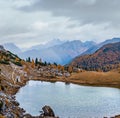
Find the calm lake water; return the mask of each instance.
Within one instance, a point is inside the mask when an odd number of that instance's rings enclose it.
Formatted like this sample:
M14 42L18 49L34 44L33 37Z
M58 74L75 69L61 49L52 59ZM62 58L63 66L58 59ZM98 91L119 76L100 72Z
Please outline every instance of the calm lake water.
M101 118L104 116L113 116L119 114L120 114L120 89L103 87L99 87L81 86L73 84L66 85L65 83L59 82L53 83L47 82L33 81L29 81L27 85L21 88L20 91L16 94L16 98L19 103L20 103L20 107L24 108L27 112L33 115L37 115L41 114L39 112L44 105L50 105L53 109L56 115L59 116L61 117L59 118Z

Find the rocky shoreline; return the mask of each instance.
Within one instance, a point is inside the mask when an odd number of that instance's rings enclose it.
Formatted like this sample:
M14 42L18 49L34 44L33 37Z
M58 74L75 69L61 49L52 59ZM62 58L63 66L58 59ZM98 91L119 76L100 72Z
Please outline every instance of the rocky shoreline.
M73 83L78 84L83 84L81 83L75 82L71 80L70 80L67 78L53 78L43 77L39 77L39 78L33 75L32 74L29 76L22 78L22 81L15 83L9 79L4 76L3 74L4 73L0 74L0 86L1 84L0 90L1 88L0 95L0 118L59 118L54 116L56 115L52 115L52 117L49 113L49 115L47 114L46 116L46 110L42 110L44 111L38 116L33 116L29 114L26 114L24 109L19 107L19 103L17 102L15 98L15 94L18 92L21 87L25 86L28 81L31 80L47 81L52 82L60 81L65 82ZM13 69L9 66L6 67L10 70L10 73L12 73ZM120 115L116 115L118 116L110 117L113 118L120 118ZM32 75L32 77L30 76ZM107 118L106 116L105 118Z
M57 117L53 114L54 115L51 115L51 111L53 112L52 108L49 108L50 110L47 114L46 116L46 111L42 108L43 109L39 116L33 116L30 114L26 114L25 110L24 109L19 107L19 103L16 100L15 94L19 91L20 88L26 85L26 84L29 80L30 76L24 77L23 77L21 81L14 82L12 79L13 68L9 65L0 65L2 71L0 73L0 118L49 118L47 117L54 118L59 118ZM18 73L16 72L15 74L17 75ZM8 71L9 69L9 73ZM47 107L48 109L48 106Z
M11 85L12 88L8 88L11 89L9 93L9 90L6 94L6 91L2 90L4 91L0 91L0 118L48 118L48 116L51 118L57 118L59 117L55 117L53 110L48 105L47 108L51 110L47 110L49 111L46 115L46 111L44 110L45 108L44 109L45 105L42 109L43 109L43 112L38 116L33 116L30 114L26 114L24 109L19 107L19 104L16 100L15 94L19 91L19 89L25 85L26 85L27 80L24 84L19 85L15 88L14 86L14 89ZM0 78L4 78L1 76L0 74ZM52 116L51 114L52 112Z

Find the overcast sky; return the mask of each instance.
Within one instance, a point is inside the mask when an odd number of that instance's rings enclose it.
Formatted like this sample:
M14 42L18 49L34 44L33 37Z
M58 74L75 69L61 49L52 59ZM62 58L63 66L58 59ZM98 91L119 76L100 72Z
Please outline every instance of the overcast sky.
M78 39L82 41L91 40L95 41L100 42L106 39L109 39L115 37L120 37L120 0L0 0L0 43L12 42L16 44L21 47L27 47L38 44L47 42L48 41L58 38L62 40L73 40Z

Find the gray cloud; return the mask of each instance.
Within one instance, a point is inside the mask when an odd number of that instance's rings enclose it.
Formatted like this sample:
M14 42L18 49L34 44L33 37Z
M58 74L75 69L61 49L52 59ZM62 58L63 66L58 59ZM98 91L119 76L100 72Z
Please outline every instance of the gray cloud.
M119 4L120 6L120 0L4 0L6 1L2 0L0 2L0 43L12 42L20 46L21 47L28 47L37 44L46 42L55 38L59 38L63 40L65 39L72 40L78 39L84 41L89 40L93 40L99 42L109 38L118 37L120 37L120 12L119 14L120 9Z
M24 6L19 7L19 9L27 12L41 11L46 11L50 12L55 16L65 16L75 20L77 20L83 23L96 23L109 22L115 24L115 23L119 23L120 19L120 12L119 14L120 9L119 4L120 6L120 0L34 0L30 5Z

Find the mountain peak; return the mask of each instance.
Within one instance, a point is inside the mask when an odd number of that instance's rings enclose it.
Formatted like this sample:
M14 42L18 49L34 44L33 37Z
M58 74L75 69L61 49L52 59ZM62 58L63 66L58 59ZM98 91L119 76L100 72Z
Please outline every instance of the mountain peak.
M5 49L10 51L16 54L20 53L21 52L20 48L19 48L13 43L6 43L2 45L6 48Z
M63 44L65 41L63 41L57 38L58 39L54 39L49 41L44 45L48 45L50 47L57 45Z
M0 46L0 51L5 51L4 47L1 45Z

